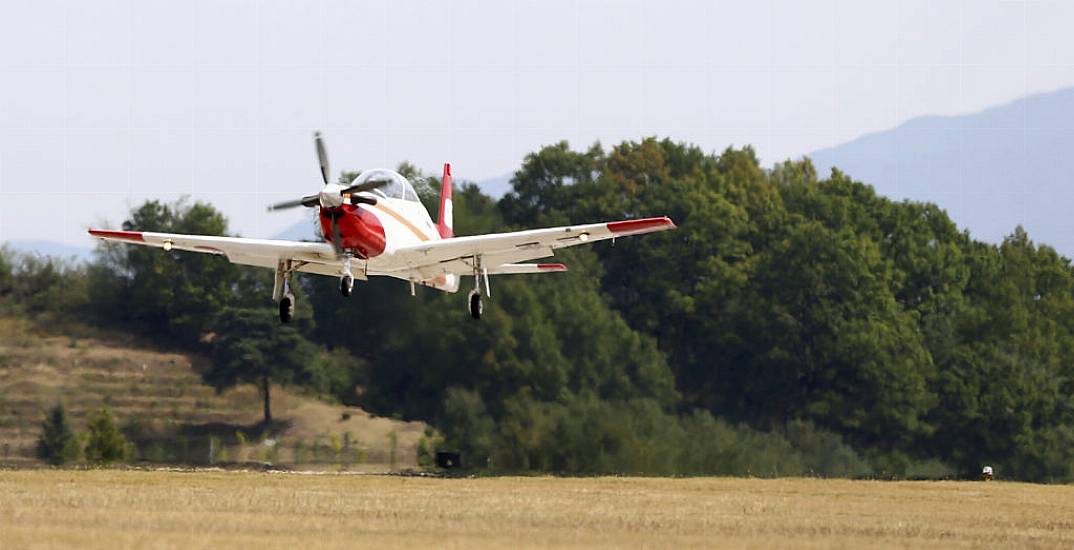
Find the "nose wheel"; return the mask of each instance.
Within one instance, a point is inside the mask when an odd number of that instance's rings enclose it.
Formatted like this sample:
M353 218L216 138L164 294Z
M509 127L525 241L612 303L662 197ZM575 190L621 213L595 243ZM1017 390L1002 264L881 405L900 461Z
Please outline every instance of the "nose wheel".
M342 296L348 297L352 294L354 282L351 269L352 255L350 252L345 252L342 259L340 286L339 286Z

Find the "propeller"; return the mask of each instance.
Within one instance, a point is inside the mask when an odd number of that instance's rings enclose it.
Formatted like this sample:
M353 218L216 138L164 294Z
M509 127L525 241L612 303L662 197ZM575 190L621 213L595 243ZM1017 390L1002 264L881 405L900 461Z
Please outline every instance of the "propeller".
M317 130L314 135L315 146L323 182L326 186L329 182L330 174L330 170L326 151L321 133Z
M389 179L370 180L348 186L330 182L330 169L326 149L320 131L314 133L315 148L324 186L318 194L305 196L299 199L281 202L269 206L267 211L275 211L299 207L318 207L329 210L328 214L332 221L332 243L337 253L343 252L337 219L344 213L340 208L349 197L350 204L376 204L377 200L373 197L356 195L360 193L374 190L392 183Z
M319 195L310 195L297 200L287 201L282 202L271 205L268 207L268 211L282 210L300 206L312 207L319 205Z
M324 185L322 189L318 194L305 196L299 199L281 202L269 206L267 210L272 211L282 210L301 206L306 207L336 208L344 203L345 195L350 195L351 204L359 203L370 204L376 204L376 199L372 197L364 197L354 196L358 193L370 191L391 183L388 179L369 180L361 183L344 187L340 184L330 182L330 169L325 146L320 132L316 132L314 136L315 148Z

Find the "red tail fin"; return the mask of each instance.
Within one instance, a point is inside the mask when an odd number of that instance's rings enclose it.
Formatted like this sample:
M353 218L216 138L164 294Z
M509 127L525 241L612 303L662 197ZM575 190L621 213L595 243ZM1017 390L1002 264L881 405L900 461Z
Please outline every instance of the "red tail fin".
M449 163L445 163L443 167L442 188L440 206L437 227L441 238L450 238L454 236L453 231L452 179L450 165Z

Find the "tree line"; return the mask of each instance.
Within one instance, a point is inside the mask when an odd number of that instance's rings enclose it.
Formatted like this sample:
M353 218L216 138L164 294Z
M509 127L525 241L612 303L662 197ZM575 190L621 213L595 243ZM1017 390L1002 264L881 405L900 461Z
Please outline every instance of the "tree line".
M0 290L6 302L36 315L72 311L100 323L157 336L213 359L203 379L221 390L241 382L295 384L379 414L429 421L442 435L439 446L460 450L472 468L588 473L934 476L971 476L989 463L1006 477L1042 481L1074 479L1074 412L1071 407L1074 336L1074 270L1051 246L1034 244L1020 227L998 245L976 241L934 204L889 200L837 170L821 177L806 158L765 169L749 147L712 154L671 140L648 139L577 151L560 142L529 154L513 178L513 190L497 202L468 184L454 195L456 232L461 235L562 224L669 214L679 230L561 252L568 273L494 278L492 300L481 322L468 321L461 296L423 289L413 298L403 281L371 280L343 300L332 278L302 276L297 322L279 326L270 301L272 273L233 266L220 258L134 247L101 246L94 261L80 266L8 254L0 264ZM128 229L227 235L226 219L209 205L148 202L131 213ZM433 212L436 186L408 165L408 174Z

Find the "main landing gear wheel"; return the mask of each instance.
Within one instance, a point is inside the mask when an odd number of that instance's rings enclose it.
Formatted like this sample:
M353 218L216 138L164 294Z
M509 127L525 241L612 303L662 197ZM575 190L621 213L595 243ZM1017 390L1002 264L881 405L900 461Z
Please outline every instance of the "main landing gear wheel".
M477 291L471 291L469 298L469 308L470 314L473 319L480 319L483 311L483 306L480 293Z
M346 275L341 278L340 283L340 289L341 293L344 297L348 297L352 294L354 282L353 277L348 275Z
M295 301L292 295L289 294L282 297L279 304L279 312L281 323L288 323L293 319L295 307Z

